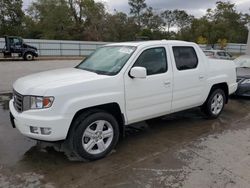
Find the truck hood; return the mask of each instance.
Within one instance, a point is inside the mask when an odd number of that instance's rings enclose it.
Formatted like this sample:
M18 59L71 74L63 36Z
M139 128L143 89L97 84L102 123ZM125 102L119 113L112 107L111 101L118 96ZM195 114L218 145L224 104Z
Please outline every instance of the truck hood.
M33 46L29 45L25 43L23 43L23 46L24 48L28 48L33 49L37 51L37 48Z
M75 68L66 68L64 69L60 69L43 72L29 75L18 79L14 84L13 87L14 90L23 95L41 95L45 94L46 91L50 89L54 89L58 87L62 87L79 83L96 80L101 79L108 76L104 75L99 75L95 73Z

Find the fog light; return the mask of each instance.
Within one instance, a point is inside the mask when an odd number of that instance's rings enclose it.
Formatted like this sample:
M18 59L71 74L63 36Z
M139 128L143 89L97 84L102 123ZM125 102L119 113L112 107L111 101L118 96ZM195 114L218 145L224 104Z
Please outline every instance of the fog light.
M40 128L42 136L43 135L50 135L51 133L51 128Z
M38 127L36 127L30 126L30 132L35 134L39 134L39 130Z

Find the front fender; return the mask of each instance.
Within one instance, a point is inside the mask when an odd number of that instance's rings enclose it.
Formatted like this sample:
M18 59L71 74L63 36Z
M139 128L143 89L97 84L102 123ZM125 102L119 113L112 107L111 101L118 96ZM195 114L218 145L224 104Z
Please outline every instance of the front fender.
M113 103L117 103L119 105L121 112L121 113L125 114L125 106L122 93L110 92L110 93L89 95L90 96L81 96L75 97L69 100L63 105L62 109L61 109L63 114L65 114L69 115L73 117L78 111L88 108L97 106L102 105Z

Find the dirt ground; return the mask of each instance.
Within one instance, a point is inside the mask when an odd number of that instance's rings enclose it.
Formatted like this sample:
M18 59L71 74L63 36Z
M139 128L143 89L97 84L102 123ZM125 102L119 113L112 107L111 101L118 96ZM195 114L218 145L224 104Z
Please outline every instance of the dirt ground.
M9 117L8 105L9 95L1 95L0 102L0 188L7 188L38 187L47 188L62 187L73 188L80 187L139 188L157 188L166 187L177 188L181 187L194 188L225 188L248 188L250 184L250 99L235 98L231 99L218 120L207 120L198 109L194 109L182 112L130 126L126 128L126 135L124 139L120 141L116 149L107 157L101 160L93 162L83 162L71 161L63 152L59 152L49 145L44 143L38 143L23 136L17 130L12 128L9 121Z

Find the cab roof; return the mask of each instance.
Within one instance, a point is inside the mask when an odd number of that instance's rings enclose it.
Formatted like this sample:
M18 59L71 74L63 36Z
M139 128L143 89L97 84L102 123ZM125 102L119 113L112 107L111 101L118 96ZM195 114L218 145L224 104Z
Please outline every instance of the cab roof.
M141 47L155 45L164 45L168 44L173 45L178 45L191 44L191 45L195 43L190 42L175 40L154 40L150 41L138 41L126 42L116 43L112 43L105 46L130 46Z

